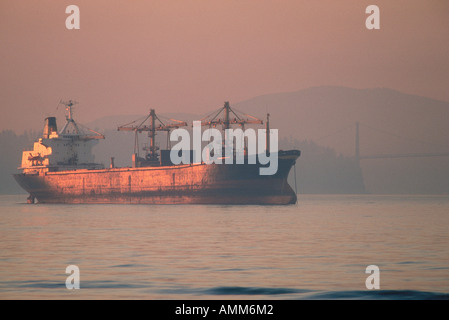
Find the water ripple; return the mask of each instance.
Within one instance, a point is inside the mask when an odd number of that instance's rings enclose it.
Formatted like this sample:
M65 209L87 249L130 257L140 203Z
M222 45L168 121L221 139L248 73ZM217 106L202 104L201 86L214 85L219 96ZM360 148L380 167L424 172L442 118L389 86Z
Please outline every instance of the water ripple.
M255 287L216 287L208 289L202 291L206 294L219 295L280 295L285 294L306 293L311 292L311 290L300 289L286 288L277 288Z
M449 300L449 293L428 292L412 290L355 290L353 291L334 291L315 293L304 298L309 299L314 299L325 300L329 299L352 300L350 299L359 300Z

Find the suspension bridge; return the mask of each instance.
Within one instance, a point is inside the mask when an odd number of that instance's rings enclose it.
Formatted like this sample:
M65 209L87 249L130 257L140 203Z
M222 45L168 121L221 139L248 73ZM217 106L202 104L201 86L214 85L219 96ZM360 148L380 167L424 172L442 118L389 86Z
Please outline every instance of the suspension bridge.
M445 157L449 157L449 150L449 146L444 145L435 143L428 141L419 141L415 139L404 137L395 133L385 131L385 130L373 128L373 127L365 124L361 124L365 127L377 132L394 137L399 139L406 140L427 145L434 145L438 147L439 151L431 152L400 153L385 153L365 154L361 154L360 149L361 142L360 141L360 131L361 123L356 121L355 126L355 132L354 155L355 159L360 163L361 160L380 159L414 158L426 158ZM347 126L323 137L318 138L316 141L319 141L339 134L347 129L354 128L354 124L350 125L352 126ZM448 150L448 151L441 151L442 150Z
M419 158L440 157L449 157L449 152L443 152L421 153L396 153L382 154L360 155L360 123L356 121L355 128L355 157L358 161L362 160L375 159L384 159L407 158ZM398 135L390 133L392 135L399 137ZM386 133L385 131L382 132Z

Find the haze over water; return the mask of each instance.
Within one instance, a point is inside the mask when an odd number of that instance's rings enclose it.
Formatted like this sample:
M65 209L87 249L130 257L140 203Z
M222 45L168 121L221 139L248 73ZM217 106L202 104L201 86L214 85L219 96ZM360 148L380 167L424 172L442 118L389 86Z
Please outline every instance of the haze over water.
M449 224L449 198L445 196L299 195L299 204L290 206L205 206L89 205L27 205L24 195L0 196L0 298L5 299L314 299L318 298L341 299L449 299L449 237L447 232ZM366 275L365 270L368 265L377 265L380 270L380 290L367 290L365 286ZM74 264L80 268L80 290L68 290L65 286L67 266Z
M317 86L332 85L362 89L381 87L449 102L449 68L447 39L449 35L449 3L445 0L410 1L406 0L368 0L273 1L207 0L114 2L82 0L67 2L49 0L33 1L2 0L0 4L0 51L0 106L4 112L0 120L0 128L14 130L19 133L29 129L40 130L43 116L53 116L59 100L75 99L80 102L79 111L75 116L82 124L106 116L128 114L143 114L154 107L159 112L181 112L199 114L210 112L224 101L234 103L270 93L289 92ZM380 30L366 30L366 7L373 4L380 7ZM67 5L78 5L80 10L80 30L68 30L65 26ZM273 114L277 105L260 105L262 111L270 107ZM332 103L323 112L323 116L336 108Z

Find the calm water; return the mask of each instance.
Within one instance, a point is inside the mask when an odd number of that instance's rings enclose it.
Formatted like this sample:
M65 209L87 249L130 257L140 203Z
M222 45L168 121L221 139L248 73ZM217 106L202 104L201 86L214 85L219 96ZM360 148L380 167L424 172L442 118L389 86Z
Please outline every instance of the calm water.
M449 299L449 196L317 196L301 195L296 206L170 206L126 205L27 205L25 195L15 196L0 196L0 299L323 299ZM65 288L66 267L73 264L80 268L80 290L69 290ZM365 286L366 275L365 270L368 265L377 265L380 270L380 290L367 290Z

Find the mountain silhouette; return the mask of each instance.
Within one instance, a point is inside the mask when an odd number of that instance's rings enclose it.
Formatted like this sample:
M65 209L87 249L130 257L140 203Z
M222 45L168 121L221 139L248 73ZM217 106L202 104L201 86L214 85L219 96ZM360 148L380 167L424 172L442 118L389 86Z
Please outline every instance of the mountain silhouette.
M302 154L297 163L297 180L300 192L309 193L378 193L445 194L449 193L449 157L413 157L373 159L363 159L364 156L383 155L443 153L449 154L449 102L408 94L385 88L358 89L333 86L321 86L290 92L261 95L245 101L237 102L229 101L234 109L257 117L265 121L267 113L270 113L270 128L279 130L280 148L297 148L302 150ZM96 160L108 165L110 157L115 157L116 166L129 166L134 146L134 137L132 133L117 132L117 127L146 116L141 115L107 116L85 124L90 128L106 134L106 140L99 143L93 150L96 155ZM206 116L186 113L164 113L164 110L155 110L160 116L168 119L173 118L190 122ZM8 162L8 167L2 171L15 171L19 164L20 154L9 154L2 158L2 165ZM359 163L355 157L356 123L359 123L359 147L361 159ZM158 137L158 144L164 149L167 140L164 133ZM140 139L141 144L146 142L147 137L143 134ZM23 143L24 137L17 140ZM15 161L17 166L10 168ZM11 131L6 135L11 138ZM3 142L8 141L4 135Z

